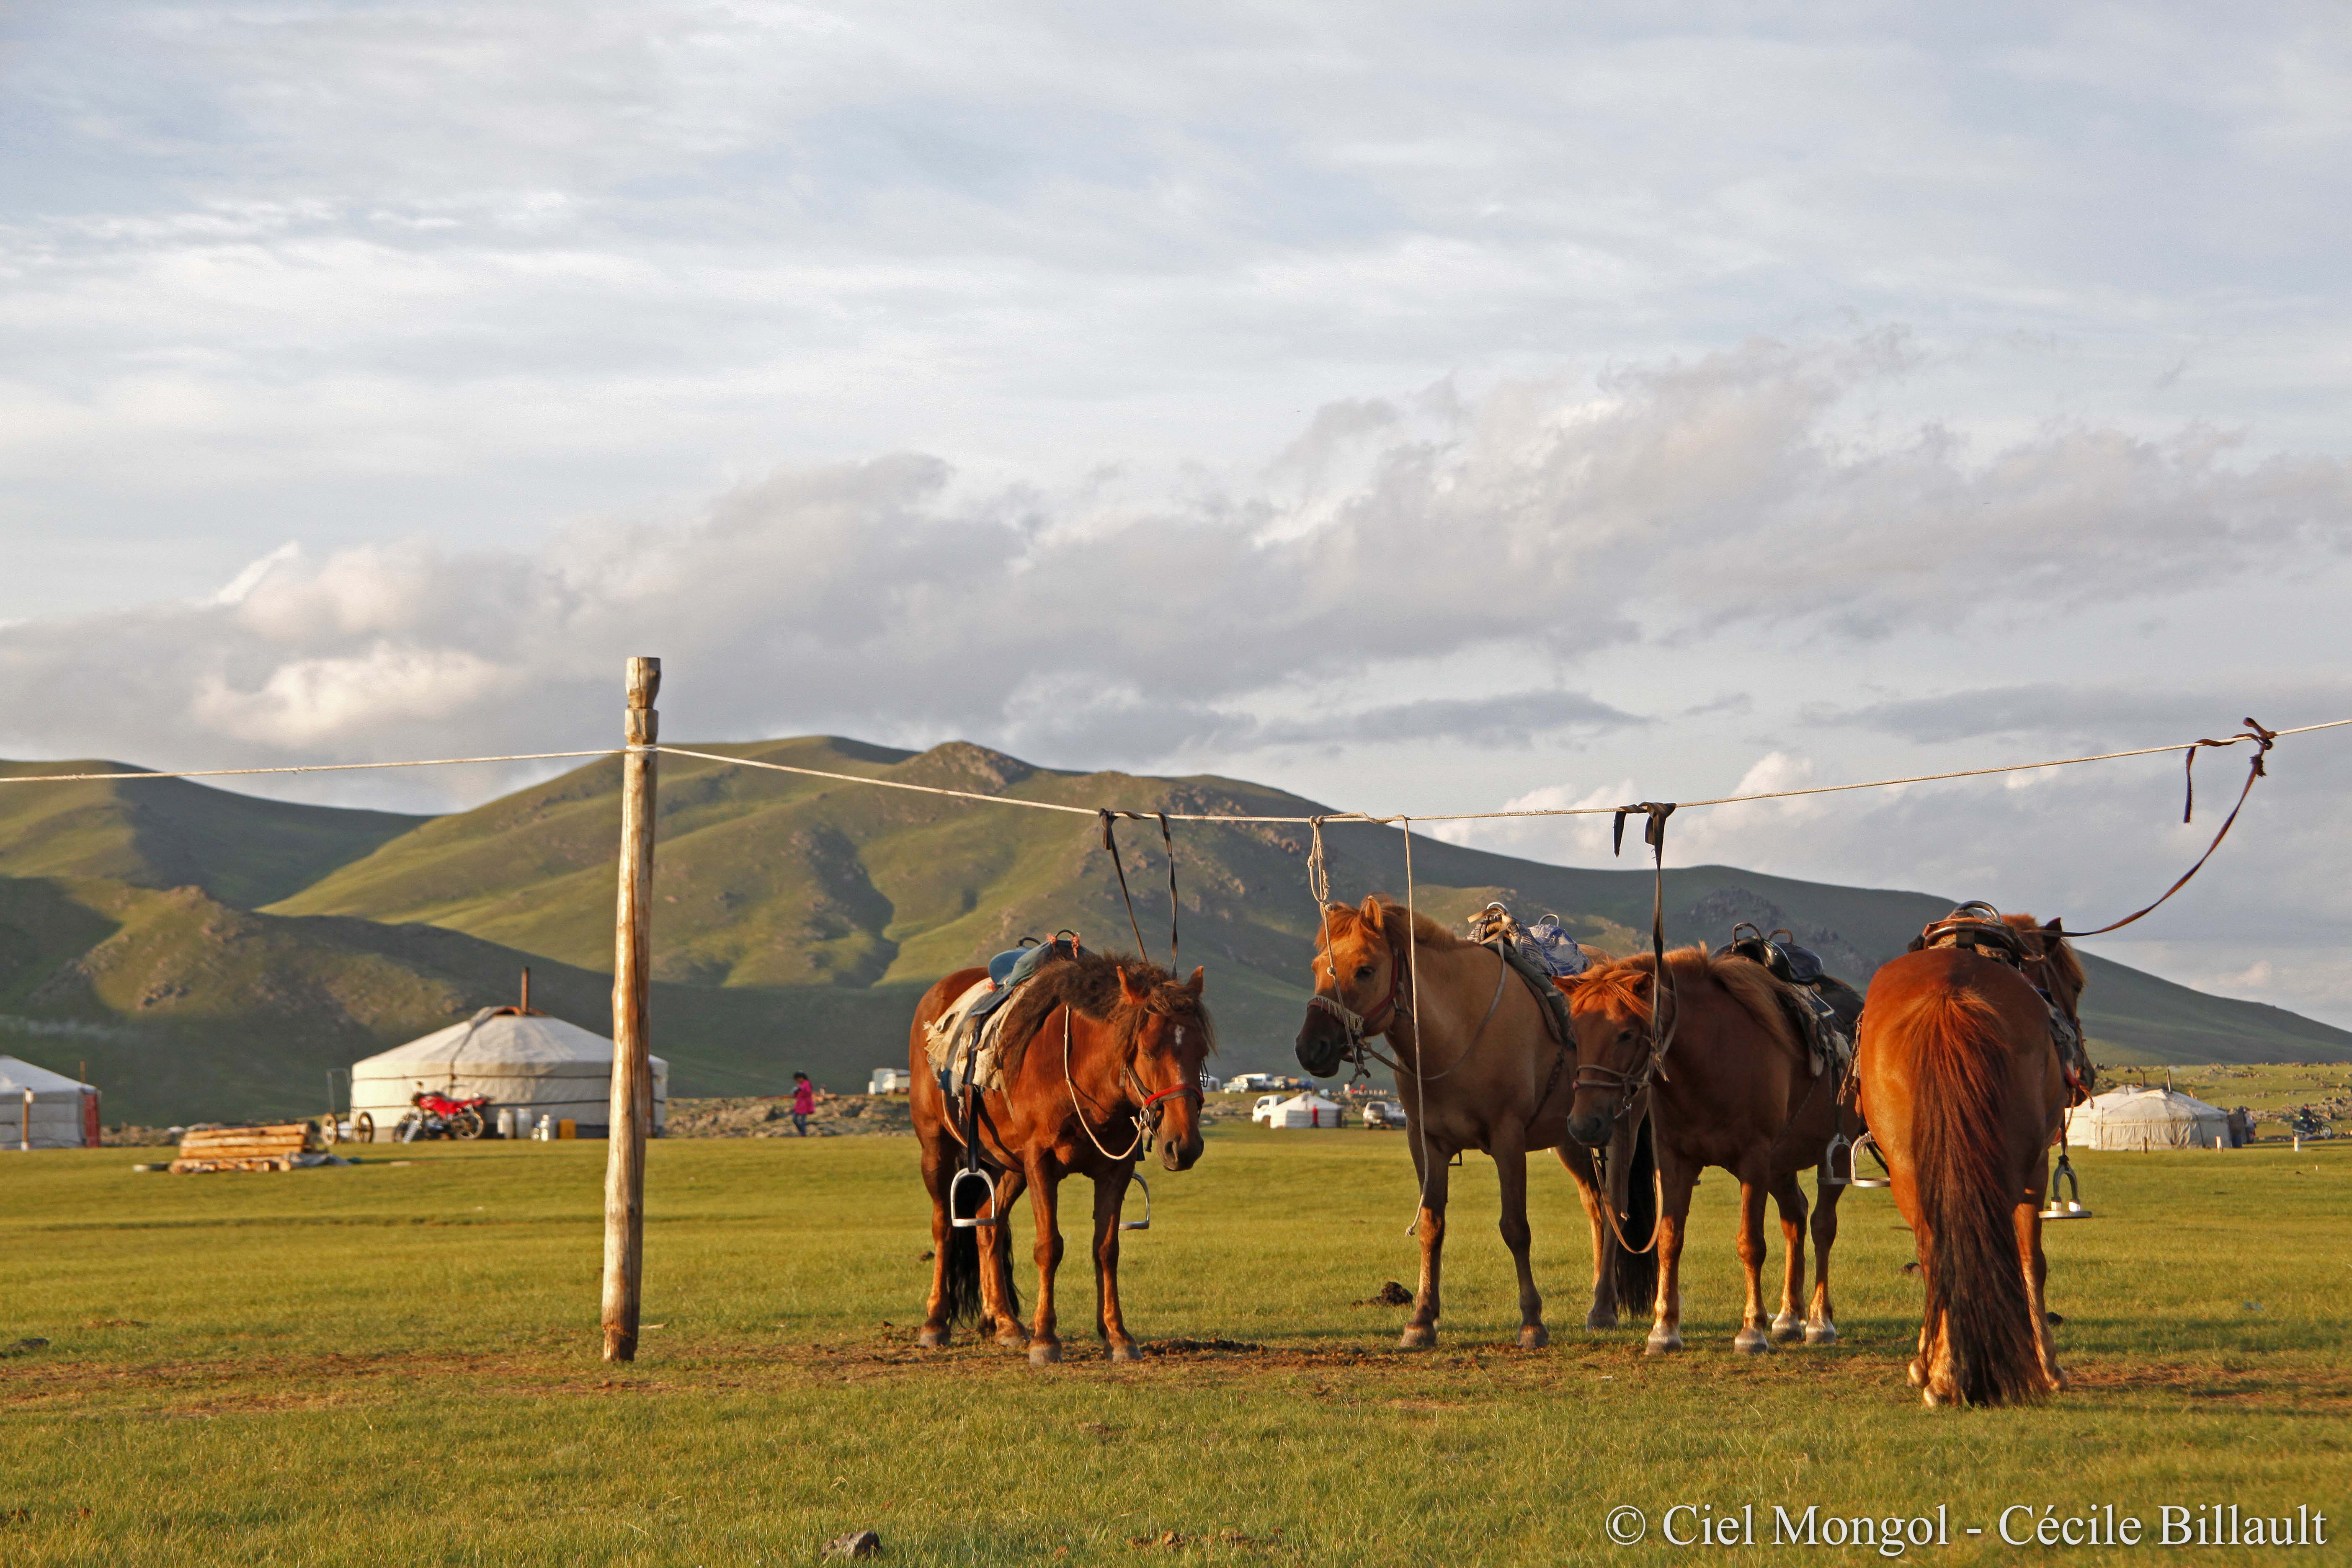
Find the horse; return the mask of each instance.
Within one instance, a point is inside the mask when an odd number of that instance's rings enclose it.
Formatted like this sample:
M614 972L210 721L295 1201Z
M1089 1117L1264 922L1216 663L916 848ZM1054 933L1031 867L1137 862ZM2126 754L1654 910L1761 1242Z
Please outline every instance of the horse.
M1571 1156L1567 1127L1569 1052L1547 1025L1544 1007L1493 949L1469 942L1376 892L1357 908L1331 902L1324 911L1313 963L1314 996L1295 1043L1298 1061L1315 1078L1332 1077L1367 1037L1384 1037L1394 1053L1397 1089L1407 1108L1410 1148L1421 1189L1417 1229L1422 1253L1418 1289L1399 1348L1423 1349L1435 1344L1450 1162L1459 1150L1479 1148L1494 1161L1501 1189L1500 1234L1515 1262L1522 1321L1517 1342L1529 1350L1549 1343L1529 1259L1530 1233L1526 1212L1526 1156L1530 1151L1555 1150L1576 1184L1594 1234L1595 1274L1588 1328L1613 1327L1619 1300L1648 1293L1650 1260L1613 1246L1608 1203L1581 1149ZM1647 1228L1654 1189L1644 1168L1631 1184L1634 1222Z
M1118 1296L1119 1221L1127 1191L1147 1139L1157 1140L1162 1165L1172 1173L1191 1169L1202 1153L1200 1073L1214 1045L1214 1026L1203 1005L1204 971L1180 984L1170 972L1131 957L1092 952L1047 963L1009 999L1001 1039L1007 1045L1001 1085L983 1093L974 1124L992 1192L975 1227L953 1226L951 1183L966 1163L956 1104L942 1089L927 1057L927 1028L987 971L962 969L937 982L919 1001L910 1029L911 1112L933 1208L934 1276L917 1343L929 1348L948 1344L953 1323L972 1320L1008 1349L1025 1343L1033 1365L1061 1361L1054 1280L1065 1249L1056 1217L1059 1184L1073 1173L1092 1178L1097 1329L1114 1362L1135 1362L1140 1353L1126 1327ZM1034 1321L1024 1332L1010 1267L1005 1217L1024 1189L1032 1194L1039 1291Z
M2059 1134L2070 1099L2066 1068L2053 1042L2053 1008L2074 1026L2084 971L2059 928L2013 914L1999 921L2014 937L1960 946L1919 946L1881 966L1868 988L1856 1065L1863 1109L1890 1174L1894 1198L1913 1232L1925 1294L1922 1329L1907 1378L1927 1405L2034 1403L2066 1387L2048 1319L2041 1214L2048 1184L2047 1152Z
M1800 1004L1765 968L1743 957L1714 955L1694 946L1667 952L1666 1023L1653 1035L1656 961L1652 953L1596 965L1566 985L1577 1037L1577 1067L1569 1131L1580 1143L1598 1148L1646 1104L1652 1118L1660 1194L1655 1245L1658 1279L1645 1353L1657 1356L1682 1349L1679 1268L1693 1188L1706 1165L1727 1170L1741 1184L1738 1251L1746 1273L1746 1300L1733 1348L1747 1353L1766 1353L1777 1343L1830 1344L1838 1341L1828 1279L1841 1185L1823 1182L1810 1215L1816 1269L1812 1296L1801 1309L1808 1205L1797 1173L1822 1160L1838 1127L1836 1073L1826 1066L1817 1070L1793 1021ZM1778 1205L1787 1256L1778 1314L1766 1321L1763 1295L1763 1202L1768 1192Z

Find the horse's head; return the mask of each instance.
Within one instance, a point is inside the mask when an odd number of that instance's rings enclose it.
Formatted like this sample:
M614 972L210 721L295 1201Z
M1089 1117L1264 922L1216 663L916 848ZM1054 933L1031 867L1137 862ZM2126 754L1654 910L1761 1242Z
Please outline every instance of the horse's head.
M1320 1078L1335 1075L1350 1047L1364 1037L1381 1034L1396 1020L1402 963L1389 933L1391 921L1402 925L1403 912L1376 893L1357 909L1337 902L1325 906L1311 968L1315 989L1306 1018L1295 1040L1297 1060L1310 1075Z
M1608 1145L1629 1095L1646 1076L1655 987L1652 959L1643 956L1598 964L1569 983L1567 988L1574 1041L1576 1071L1567 1128L1574 1141L1595 1149Z
M2038 924L2031 915L2014 914L2003 916L2004 922L2019 932L2022 949L2021 970L2072 1019L2076 1016L2079 999L2086 982L2085 973L2059 921Z
M1129 1091L1152 1126L1164 1166L1171 1171L1188 1170L1202 1153L1200 1083L1205 1059L1213 1048L1213 1026L1202 1001L1205 972L1197 966L1188 981L1139 985L1123 965L1118 972L1122 1001L1134 1016Z

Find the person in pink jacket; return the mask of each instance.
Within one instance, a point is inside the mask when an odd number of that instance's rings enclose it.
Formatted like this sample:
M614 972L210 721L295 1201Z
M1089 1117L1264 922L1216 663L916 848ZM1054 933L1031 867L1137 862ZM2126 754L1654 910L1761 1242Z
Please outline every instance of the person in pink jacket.
M814 1098L813 1086L805 1072L795 1072L792 1106L792 1117L797 1134L803 1137L807 1136L807 1121L814 1110Z

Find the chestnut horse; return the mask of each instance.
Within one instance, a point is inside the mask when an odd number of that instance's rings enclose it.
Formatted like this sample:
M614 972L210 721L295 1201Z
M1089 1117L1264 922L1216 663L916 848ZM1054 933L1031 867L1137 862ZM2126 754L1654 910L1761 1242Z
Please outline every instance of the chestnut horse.
M1568 1130L1580 1142L1597 1148L1648 1098L1661 1195L1656 1246L1659 1273L1646 1354L1681 1350L1679 1268L1693 1190L1705 1166L1724 1168L1741 1184L1738 1250L1746 1273L1746 1302L1733 1347L1744 1352L1764 1353L1775 1342L1836 1342L1828 1273L1842 1185L1823 1184L1811 1216L1817 1269L1810 1304L1801 1309L1808 1205L1796 1176L1820 1162L1836 1129L1837 1084L1831 1069L1816 1073L1793 1025L1784 985L1756 963L1693 947L1667 952L1667 1022L1661 1037L1651 1033L1656 963L1652 953L1598 965L1567 984L1578 1040L1576 1088ZM1768 1192L1778 1205L1788 1255L1778 1315L1766 1321L1761 1274L1765 1258L1763 1204Z
M975 1127L993 1196L979 1211L982 1226L951 1226L950 1184L966 1162L956 1104L940 1089L926 1053L926 1028L987 972L977 968L954 972L933 985L919 1004L910 1031L911 1108L926 1184L933 1197L934 1278L918 1343L930 1348L948 1343L952 1322L973 1318L1003 1346L1027 1344L1030 1362L1039 1365L1061 1360L1054 1289L1064 1247L1057 1221L1058 1186L1066 1176L1083 1173L1094 1181L1092 1244L1097 1286L1096 1325L1114 1361L1135 1361L1139 1353L1123 1321L1117 1279L1121 1208L1149 1129L1168 1171L1188 1170L1202 1153L1200 1076L1213 1045L1213 1026L1201 1000L1205 975L1198 967L1183 984L1156 965L1119 955L1087 952L1045 963L1010 1000L1001 1038L1010 1047L1002 1087L982 1095ZM1034 1322L1023 1331L1003 1224L1024 1188L1032 1194L1039 1290Z
M1896 957L1881 967L1869 985L1857 1057L1861 1102L1874 1142L1889 1169L1894 1197L1913 1231L1926 1297L1918 1352L1907 1373L1927 1405L2031 1403L2066 1387L2048 1321L2041 1214L2048 1181L2047 1152L2060 1132L2070 1093L2051 1025L2053 1005L2073 1020L2085 975L2063 934L2014 914L2000 922L2015 932L2020 963L2011 964L1975 948L1929 947Z
M1648 1294L1650 1261L1616 1246L1588 1156L1570 1147L1567 1125L1572 1061L1528 985L1495 953L1375 893L1358 909L1333 902L1326 907L1314 963L1315 995L1295 1045L1300 1065L1316 1077L1332 1077L1364 1038L1384 1036L1395 1057L1395 1080L1408 1114L1408 1143L1422 1190L1417 1227L1422 1251L1419 1288L1399 1344L1409 1350L1435 1344L1450 1162L1458 1151L1476 1147L1494 1160L1501 1190L1500 1233L1517 1268L1524 1348L1549 1342L1530 1265L1526 1195L1526 1153L1554 1148L1579 1187L1593 1232L1596 1273L1587 1327L1614 1326L1619 1298ZM1654 1189L1645 1168L1632 1184L1633 1224L1648 1231Z

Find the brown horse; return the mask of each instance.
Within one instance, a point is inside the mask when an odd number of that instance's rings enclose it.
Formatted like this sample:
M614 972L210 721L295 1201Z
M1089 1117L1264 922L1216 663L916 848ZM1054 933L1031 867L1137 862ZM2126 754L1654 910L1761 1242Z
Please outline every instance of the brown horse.
M1064 1248L1057 1219L1058 1185L1066 1175L1086 1174L1094 1180L1093 1246L1097 1287L1096 1325L1114 1361L1134 1361L1139 1353L1124 1323L1118 1291L1120 1215L1149 1130L1168 1171L1188 1170L1202 1153L1200 1075L1213 1047L1213 1026L1202 1001L1203 971L1180 984L1169 972L1134 958L1091 952L1047 963L1011 998L1001 1038L1011 1047L1002 1087L982 1095L975 1127L992 1196L980 1212L982 1226L951 1225L951 1184L966 1162L956 1106L940 1088L926 1056L926 1030L986 971L963 969L939 981L919 1002L910 1031L911 1108L926 1184L933 1196L934 1278L918 1343L945 1345L954 1321L974 1318L1004 1346L1026 1343L1033 1364L1062 1359L1053 1286ZM1031 1192L1040 1288L1034 1322L1024 1334L1010 1267L1005 1218L1024 1188Z
M1695 946L1665 954L1669 979L1663 1053L1654 1055L1654 957L1647 954L1595 966L1567 986L1578 1038L1576 1090L1568 1129L1579 1142L1597 1148L1647 1100L1654 1125L1660 1196L1656 1247L1659 1274L1647 1354L1681 1350L1679 1268L1693 1188L1706 1165L1726 1169L1741 1184L1738 1250L1746 1273L1746 1301L1734 1348L1759 1354L1779 1342L1832 1343L1837 1340L1828 1280L1841 1185L1824 1184L1811 1217L1817 1271L1810 1305L1801 1310L1808 1206L1797 1173L1820 1162L1836 1129L1837 1085L1830 1069L1816 1073L1791 1022L1791 1000L1766 969L1741 957L1716 957ZM1761 1275L1765 1256L1763 1202L1768 1192L1778 1205L1788 1255L1778 1316L1766 1321Z
M1465 1148L1484 1150L1496 1164L1502 1194L1500 1233L1517 1268L1522 1321L1518 1342L1532 1349L1549 1342L1528 1257L1531 1237L1526 1212L1526 1153L1553 1148L1576 1181L1592 1228L1596 1271L1588 1327L1614 1326L1620 1296L1639 1297L1650 1289L1648 1259L1616 1247L1588 1156L1570 1147L1567 1126L1571 1059L1552 1034L1533 992L1490 949L1465 940L1375 893L1360 907L1327 905L1314 963L1315 996L1296 1042L1298 1061L1313 1076L1329 1078L1364 1038L1384 1036L1395 1056L1395 1079L1409 1118L1408 1143L1422 1188L1418 1221L1422 1257L1419 1288L1400 1345L1410 1350L1435 1344L1450 1161ZM1634 1223L1646 1232L1654 1190L1645 1168L1633 1184Z
M1861 1102L1890 1173L1894 1198L1913 1230L1925 1290L1923 1327L1908 1378L1928 1405L2032 1402L2066 1387L2048 1321L2041 1215L2048 1180L2047 1152L2058 1135L2069 1098L2064 1068L2053 1042L2053 1005L2072 1020L2084 979L2081 963L2055 927L2037 928L2029 916L2007 916L2020 962L2010 963L1976 948L1928 947L1895 958L1880 968L1869 986L1857 1058Z

